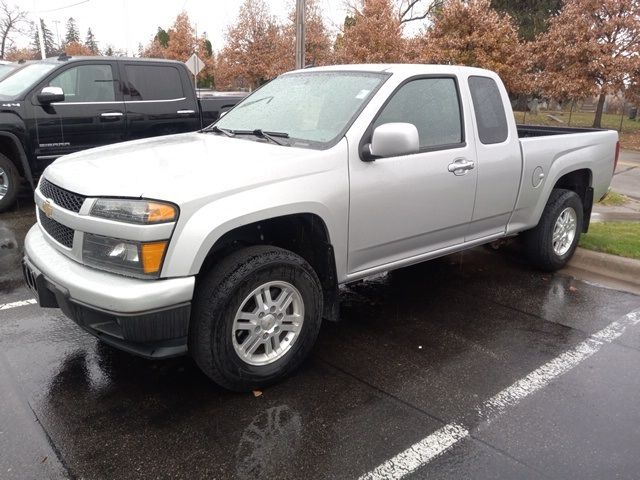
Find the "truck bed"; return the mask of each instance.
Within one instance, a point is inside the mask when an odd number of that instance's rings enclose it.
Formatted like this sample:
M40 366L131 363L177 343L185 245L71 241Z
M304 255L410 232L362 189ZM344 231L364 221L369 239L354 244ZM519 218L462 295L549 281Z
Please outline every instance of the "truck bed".
M555 126L517 124L517 130L519 138L537 137L546 136L569 134L604 131L604 129L581 127Z
M618 134L615 130L583 128L517 125L522 155L522 179L521 188L516 207L509 226L509 232L515 232L525 230L536 225L555 184L555 180L550 182L546 179L558 179L569 172L582 171L588 176L588 184L593 190L593 196L597 202L606 192L612 178Z

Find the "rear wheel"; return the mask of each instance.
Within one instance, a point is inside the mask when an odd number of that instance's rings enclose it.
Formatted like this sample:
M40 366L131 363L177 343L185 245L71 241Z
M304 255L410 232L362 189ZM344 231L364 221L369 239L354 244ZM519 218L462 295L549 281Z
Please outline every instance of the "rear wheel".
M257 246L243 249L228 256L205 275L196 292L189 336L189 349L196 362L205 373L218 384L231 390L244 391L265 386L278 381L293 371L309 353L317 337L320 328L322 307L322 291L317 275L306 261L290 251L268 246Z
M573 255L578 245L580 236L583 226L583 206L580 197L573 191L562 189L554 189L551 194L538 225L533 229L524 234L527 256L535 266L546 271L554 271L564 267Z
M4 211L11 207L14 203L17 195L21 180L18 172L14 164L9 158L2 154L0 154L0 212Z

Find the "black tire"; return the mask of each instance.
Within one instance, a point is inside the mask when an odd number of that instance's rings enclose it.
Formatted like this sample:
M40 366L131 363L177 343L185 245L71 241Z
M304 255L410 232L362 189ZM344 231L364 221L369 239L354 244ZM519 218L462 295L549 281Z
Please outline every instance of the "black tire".
M189 335L189 350L199 367L217 384L234 391L246 391L267 386L281 380L298 367L312 349L320 329L323 299L320 281L311 266L303 259L290 251L270 246L256 246L241 249L227 256L205 274L197 286L193 307ZM234 318L243 301L254 289L267 282L278 280L285 281L296 287L304 303L304 320L299 335L286 354L271 364L258 366L247 363L236 353L232 342Z
M564 267L573 255L578 245L583 226L583 205L581 199L575 192L564 189L554 189L552 192L537 226L524 234L525 251L529 259L534 266L544 271L552 272ZM567 207L572 207L576 214L576 232L572 243L567 252L559 256L553 249L553 233L556 222L560 215Z
M0 199L0 212L5 211L14 205L21 183L21 178L17 169L12 161L4 155L0 153L0 167L4 172L4 174L0 180L0 185L6 182L7 192Z

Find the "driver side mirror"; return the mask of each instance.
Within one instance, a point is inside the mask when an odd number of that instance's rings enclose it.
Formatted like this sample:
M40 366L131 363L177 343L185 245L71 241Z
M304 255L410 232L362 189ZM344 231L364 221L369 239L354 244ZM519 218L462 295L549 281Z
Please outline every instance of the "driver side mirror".
M37 96L38 101L42 104L48 104L56 102L61 102L65 100L65 95L62 88L58 87L47 86L43 88Z
M419 152L419 135L415 125L408 123L388 123L376 127L373 132L371 143L364 145L362 156L363 161L372 161L378 158L413 154Z

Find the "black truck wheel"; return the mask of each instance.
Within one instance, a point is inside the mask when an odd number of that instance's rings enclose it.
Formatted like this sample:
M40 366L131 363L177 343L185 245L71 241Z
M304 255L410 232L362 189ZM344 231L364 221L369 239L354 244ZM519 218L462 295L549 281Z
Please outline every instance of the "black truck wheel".
M11 207L14 203L18 192L21 181L18 171L12 161L4 155L0 153L0 213Z
M525 246L528 257L535 267L545 271L555 271L565 266L574 253L579 241L583 226L583 206L580 197L573 191L562 189L554 189L552 192L537 226L524 234Z
M293 371L310 352L320 329L323 298L320 281L311 266L303 259L290 251L270 246L256 246L242 249L231 254L207 272L198 284L194 300L189 335L189 351L201 369L218 384L231 390L245 391L266 386L278 381Z

